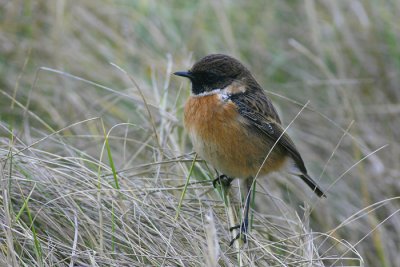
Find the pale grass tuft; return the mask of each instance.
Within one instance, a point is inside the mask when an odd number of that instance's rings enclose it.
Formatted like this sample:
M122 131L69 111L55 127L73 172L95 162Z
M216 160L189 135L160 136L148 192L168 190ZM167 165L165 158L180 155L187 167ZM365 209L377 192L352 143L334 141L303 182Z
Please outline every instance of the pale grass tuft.
M207 242L207 246L205 250L204 251L206 252L205 257L205 261L207 266L213 267L218 266L218 260L220 256L220 249L218 240L217 231L212 210L209 210L207 214L205 216L205 230Z

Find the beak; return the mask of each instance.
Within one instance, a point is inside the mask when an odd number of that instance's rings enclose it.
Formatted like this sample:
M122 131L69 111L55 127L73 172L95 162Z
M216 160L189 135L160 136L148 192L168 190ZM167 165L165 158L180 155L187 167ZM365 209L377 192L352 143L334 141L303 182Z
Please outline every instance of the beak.
M173 73L175 75L188 78L190 79L193 78L192 74L188 71L180 71Z

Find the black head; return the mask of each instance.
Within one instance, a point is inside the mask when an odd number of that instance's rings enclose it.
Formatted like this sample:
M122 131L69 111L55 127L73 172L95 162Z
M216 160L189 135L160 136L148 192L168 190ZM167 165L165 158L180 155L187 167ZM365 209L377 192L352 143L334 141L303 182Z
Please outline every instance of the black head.
M173 74L180 76L189 78L192 83L192 90L193 94L199 94L217 89L222 89L229 85L236 80L240 80L246 76L250 76L249 71L237 60L229 56L221 54L212 54L203 58L194 64L192 68L188 71L176 72Z

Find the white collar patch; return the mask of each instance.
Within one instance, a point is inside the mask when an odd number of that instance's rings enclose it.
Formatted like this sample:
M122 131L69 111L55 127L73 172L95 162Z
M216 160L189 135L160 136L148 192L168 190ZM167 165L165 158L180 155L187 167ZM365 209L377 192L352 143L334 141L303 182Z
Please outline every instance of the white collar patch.
M221 100L226 101L228 100L231 95L226 88L222 89L215 89L211 91L202 92L202 93L195 95L192 96L197 97L202 97L206 96L213 95L217 94Z
M195 97L200 97L212 95L217 94L222 94L220 93L224 90L219 89L215 89L211 91L206 91L199 94L193 95Z

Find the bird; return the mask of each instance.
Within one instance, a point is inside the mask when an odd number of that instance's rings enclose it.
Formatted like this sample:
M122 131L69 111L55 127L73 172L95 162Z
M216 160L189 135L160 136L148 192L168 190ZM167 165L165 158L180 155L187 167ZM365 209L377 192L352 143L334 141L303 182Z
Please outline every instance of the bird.
M295 170L295 174L299 177L320 197L326 197L325 193L309 175L303 160L294 143L284 129L280 118L270 99L247 67L238 60L225 54L210 54L197 61L189 70L175 72L174 75L188 78L191 83L191 94L184 106L184 126L190 137L195 151L198 155L222 174L214 181L223 179L228 185L235 178L245 179L247 190L242 223L230 228L230 230L240 229L239 233L233 239L230 244L241 237L245 243L249 224L249 210L251 190L251 186L257 175L265 176L271 173L290 167Z

